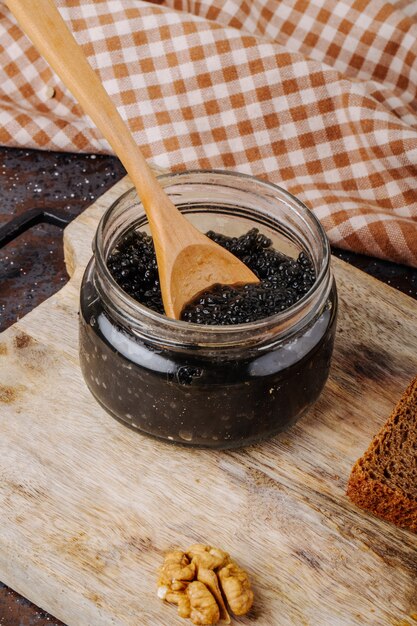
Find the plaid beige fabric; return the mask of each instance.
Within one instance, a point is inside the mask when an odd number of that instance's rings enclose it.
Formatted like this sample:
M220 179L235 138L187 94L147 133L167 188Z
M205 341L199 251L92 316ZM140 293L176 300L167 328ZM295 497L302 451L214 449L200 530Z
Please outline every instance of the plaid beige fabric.
M380 0L167 0L155 3L138 0L59 0L58 5L146 155L154 163L165 168L228 168L267 178L299 196L321 220L332 242L341 247L417 266L417 1L400 0L395 4ZM108 145L21 31L2 2L0 6L0 144L69 151L109 152Z

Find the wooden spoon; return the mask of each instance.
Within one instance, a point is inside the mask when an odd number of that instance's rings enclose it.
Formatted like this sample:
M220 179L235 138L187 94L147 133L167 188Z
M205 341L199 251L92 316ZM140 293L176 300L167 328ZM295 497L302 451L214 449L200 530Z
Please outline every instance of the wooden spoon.
M155 246L163 301L166 315L175 319L179 319L184 306L197 295L216 284L241 284L258 282L258 278L242 262L197 230L178 210L165 193L144 158L129 130L123 121L97 75L90 66L82 50L73 37L52 0L7 0L6 3L16 18L19 24L38 50L70 90L111 146L123 164L136 188L148 218Z

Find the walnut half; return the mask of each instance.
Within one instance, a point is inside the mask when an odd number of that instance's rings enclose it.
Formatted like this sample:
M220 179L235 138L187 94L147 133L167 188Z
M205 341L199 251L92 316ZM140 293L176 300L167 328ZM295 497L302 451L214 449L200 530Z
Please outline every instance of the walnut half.
M253 594L247 573L234 562L227 553L217 548L202 544L194 544L184 552L177 550L168 553L161 569L158 581L158 597L167 602L178 606L178 616L185 618L190 618L195 625L215 625L220 620L227 624L231 623L226 604L235 615L245 615L250 609L253 602Z
M196 568L194 563L191 563L186 554L181 551L173 551L168 553L165 557L164 563L160 571L158 586L166 585L171 586L178 582L182 583L186 581L194 580ZM179 589L174 589L178 591Z
M217 624L220 618L220 613L218 605L213 595L203 583L198 581L193 581L187 588L187 595L190 602L191 610L190 618L193 623L197 625L212 625Z
M225 552L217 548L202 544L193 544L187 551L187 556L195 563L196 567L200 567L211 570L221 567L229 562L229 555Z
M232 612L236 615L244 615L249 611L253 603L253 593L251 589L249 578L246 572L235 563L232 562L218 571L218 575L220 580L220 584L229 606Z

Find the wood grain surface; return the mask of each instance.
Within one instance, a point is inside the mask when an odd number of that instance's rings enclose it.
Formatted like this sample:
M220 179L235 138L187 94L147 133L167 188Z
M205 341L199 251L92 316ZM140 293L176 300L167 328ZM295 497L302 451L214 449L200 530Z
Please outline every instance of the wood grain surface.
M163 604L156 596L156 571L167 548L203 541L226 548L252 575L256 599L252 613L234 623L263 626L288 625L334 626L373 625L412 626L417 612L417 537L370 516L350 504L344 493L351 466L383 423L410 378L417 372L417 303L335 258L334 267L340 298L339 323L331 376L319 401L293 429L272 440L243 450L219 452L178 448L145 438L113 420L97 405L84 385L78 366L77 321L79 282L91 250L91 239L100 216L110 203L130 186L125 178L66 229L66 256L72 279L64 288L0 336L0 579L70 626L177 625L188 623L176 616L175 608Z

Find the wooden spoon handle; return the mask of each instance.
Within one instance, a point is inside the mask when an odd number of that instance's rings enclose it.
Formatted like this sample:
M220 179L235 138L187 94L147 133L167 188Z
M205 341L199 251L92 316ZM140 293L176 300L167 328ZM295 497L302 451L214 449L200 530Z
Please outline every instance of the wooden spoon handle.
M99 77L90 66L82 50L67 27L57 8L51 0L6 0L7 5L18 21L22 29L29 37L37 49L70 90L97 127L102 133L122 162L136 187L148 216L160 195L162 200L161 204L166 205L166 197L132 136L102 84Z

